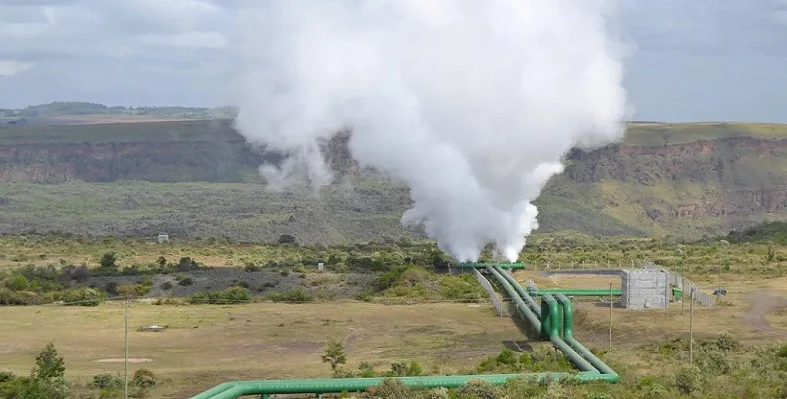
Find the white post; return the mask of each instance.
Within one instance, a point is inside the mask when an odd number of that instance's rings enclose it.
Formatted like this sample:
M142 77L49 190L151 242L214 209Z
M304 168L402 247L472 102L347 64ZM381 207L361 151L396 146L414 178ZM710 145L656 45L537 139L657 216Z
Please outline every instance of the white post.
M124 353L125 351L124 360L124 398L128 399L128 319L129 303L129 299L126 297L124 321L125 329L125 336Z

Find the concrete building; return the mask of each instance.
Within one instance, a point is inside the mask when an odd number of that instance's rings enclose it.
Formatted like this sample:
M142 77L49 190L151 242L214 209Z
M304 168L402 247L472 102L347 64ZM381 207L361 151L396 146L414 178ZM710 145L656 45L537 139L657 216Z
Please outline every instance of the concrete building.
M638 270L623 270L621 274L622 285L621 290L621 303L624 308L630 309L665 308L669 306L670 290L668 282L669 277L667 272L657 269L640 269Z

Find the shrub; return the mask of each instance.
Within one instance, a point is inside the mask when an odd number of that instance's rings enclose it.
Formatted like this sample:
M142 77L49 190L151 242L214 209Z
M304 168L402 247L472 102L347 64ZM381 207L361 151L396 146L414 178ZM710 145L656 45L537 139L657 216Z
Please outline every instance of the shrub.
M154 388L157 384L157 379L153 372L144 368L142 368L135 371L132 378L131 382L134 386L147 389Z
M371 398L380 399L410 399L413 397L413 393L400 381L396 379L385 378L380 385L369 390Z
M270 299L275 302L312 302L314 299L313 295L307 290L302 287L297 287L283 293L273 293L269 295Z
M166 291L171 289L175 286L174 285L171 281L165 281L167 282L163 282L160 286L161 289Z
M29 288L30 284L28 280L25 276L21 275L17 275L6 282L6 286L13 291L20 291Z
M240 287L233 287L220 291L199 293L192 295L189 299L190 302L196 304L202 303L217 304L226 304L247 303L251 301L251 294L247 289Z
M688 365L682 367L674 376L676 388L681 392L687 395L697 394L701 392L703 385L703 375L701 370L696 366L692 365Z
M101 374L93 377L93 387L100 389L119 389L123 387L123 381L117 376L110 374Z
M499 390L488 381L480 379L474 379L469 381L458 390L458 394L463 397L482 399L496 399L499 395Z
M278 242L280 244L291 244L296 242L295 236L287 234L284 234L279 237Z
M115 281L111 281L106 283L104 287L104 291L110 295L115 296L119 295L119 287L117 282Z
M194 282L192 278L190 277L185 277L178 281L178 285L185 286L189 286L193 284Z
M54 299L56 300L65 302L65 305L82 306L98 306L105 298L105 294L101 291L90 288L79 288L75 289L72 289L60 291L53 293Z
M257 272L261 271L261 268L260 267L255 265L254 263L249 262L247 263L246 263L244 267L244 271L249 272Z

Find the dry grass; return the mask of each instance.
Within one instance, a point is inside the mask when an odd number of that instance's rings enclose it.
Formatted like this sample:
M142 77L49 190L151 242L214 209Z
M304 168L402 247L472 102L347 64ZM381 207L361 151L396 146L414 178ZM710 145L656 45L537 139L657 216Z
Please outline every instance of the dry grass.
M752 306L758 293L773 293L787 298L787 278L756 279L751 277L722 275L722 286L727 289L727 296L718 298L719 305L713 308L694 305L694 331L696 339L713 337L724 331L732 332L742 343L753 345L767 344L777 338L774 334L756 329L743 318ZM687 301L682 304L674 301L669 309L632 311L615 307L612 312L613 341L617 349L631 348L644 344L680 337L688 337L691 304ZM599 302L597 298L582 299L578 307L579 317L577 332L586 344L604 347L608 344L609 314L608 302ZM533 280L539 287L586 288L607 288L611 282L615 288L620 287L620 279L616 277L598 276L560 276L546 277L541 272L525 271L516 273L517 279L522 282ZM765 317L773 329L787 329L787 312L777 311ZM711 275L692 279L711 293L718 285L718 279Z
M106 124L129 123L171 122L176 121L187 121L192 119L184 118L166 117L143 115L136 115L90 114L86 114L84 115L61 115L48 117L48 119L61 121L73 124Z
M729 294L718 299L719 306L709 308L698 305L694 306L694 318L693 322L695 339L710 339L724 331L731 332L742 344L751 346L767 344L787 337L787 333L763 331L754 327L745 317L747 313L759 298L757 294L768 293L787 298L787 278L758 279L754 277L722 274L722 285ZM628 310L616 307L612 310L613 342L613 351L607 355L612 362L625 365L628 371L641 375L658 374L665 371L653 368L664 366L641 360L637 354L637 348L643 345L662 342L677 338L688 339L690 320L690 302L673 302L668 309ZM609 337L609 303L595 298L583 298L578 305L576 333L579 339L591 348L607 349ZM542 272L520 271L514 274L522 284L532 279L539 287L550 288L556 287L569 288L607 288L611 282L615 288L620 287L620 279L616 277L598 276L561 276L545 277ZM776 310L764 317L771 329L787 331L787 311ZM700 277L688 276L711 293L718 285L717 276L710 275Z
M529 281L533 281L537 287L544 288L608 288L611 282L614 288L619 288L621 283L621 279L615 276L571 275L559 275L547 276L542 272L530 270L522 270L514 272L514 277L524 286Z
M330 368L319 359L324 345L330 337L345 338L350 368L356 368L361 361L369 361L380 369L386 369L391 361L418 360L427 371L437 368L451 370L473 366L483 357L501 351L504 341L522 339L522 334L510 319L495 317L492 309L487 305L431 304L391 306L350 302L294 305L265 303L236 306L159 306L136 303L130 307L130 356L139 360L130 369L148 368L169 381L154 393L154 397L180 397L203 390L226 380L324 377L330 375ZM122 372L124 363L112 361L123 357L123 304L109 303L95 308L61 307L0 307L0 356L4 367L20 373L27 373L33 365L34 356L47 342L53 342L66 361L68 375L76 381L87 382L94 374ZM136 332L136 328L153 324L170 326L163 332Z

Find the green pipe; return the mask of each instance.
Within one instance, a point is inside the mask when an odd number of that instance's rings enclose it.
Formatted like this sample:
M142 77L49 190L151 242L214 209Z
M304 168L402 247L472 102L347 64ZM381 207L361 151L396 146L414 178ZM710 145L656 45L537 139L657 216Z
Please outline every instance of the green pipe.
M492 267L500 273L503 277L516 291L520 297L524 299L534 313L542 318L541 309L536 302L521 286L512 276L505 272L494 267Z
M571 348L561 337L563 326L563 313L560 305L550 294L544 296L542 303L546 305L544 314L548 315L546 320L542 321L542 325L548 325L549 341L565 354L568 359L582 371L593 372L598 373L598 370L584 358Z
M543 297L543 302L547 304L547 307L550 321L548 326L550 327L548 331L549 337L556 336L561 336L563 331L563 316L561 311L561 307L551 294L544 294Z
M563 305L564 311L564 340L582 356L586 359L599 371L604 374L610 374L618 375L612 369L579 342L573 337L573 318L574 316L573 305L569 299L563 294L557 294L557 300ZM565 330L566 325L571 327ZM571 319L569 321L565 321L567 319Z
M488 270L502 286L509 296L517 303L517 307L522 315L528 320L536 331L547 335L543 339L549 340L565 354L580 370L592 372L599 372L590 363L577 353L565 342L560 337L562 329L562 312L558 303L550 294L544 299L545 309L541 311L542 316L540 321L535 315L530 308L526 306L521 296L522 291L518 292L513 288L519 285L517 281L513 280L513 287L508 278L505 278L505 272L502 273L494 267L490 267ZM525 296L529 297L525 292Z
M317 394L365 391L382 383L385 378L347 378L345 379L319 379L285 380L243 381L225 383L192 397L191 399L235 399L247 395L296 394L312 393ZM507 380L520 379L538 382L551 380L574 379L580 382L586 382L599 380L613 382L610 377L596 372L591 372L570 373L566 372L515 374L472 375L452 376L402 377L393 378L400 381L405 385L414 389L435 388L440 387L453 388L460 387L472 380L478 379L485 380L495 385L503 385Z
M486 267L495 266L503 268L514 269L525 269L526 265L523 263L485 263L465 262L461 262L463 263L458 263L452 266L456 268L482 268Z
M536 316L519 295L509 282L497 271L495 267L488 267L487 269L503 288L508 295L516 304L517 308L523 316L531 325L536 332L540 332L541 328L541 323L538 316Z
M582 288L541 288L543 289L529 290L529 294L535 296L545 294L563 294L569 296L610 296L610 289L606 288L588 288L590 289ZM621 289L612 289L612 296L620 296L622 293Z

